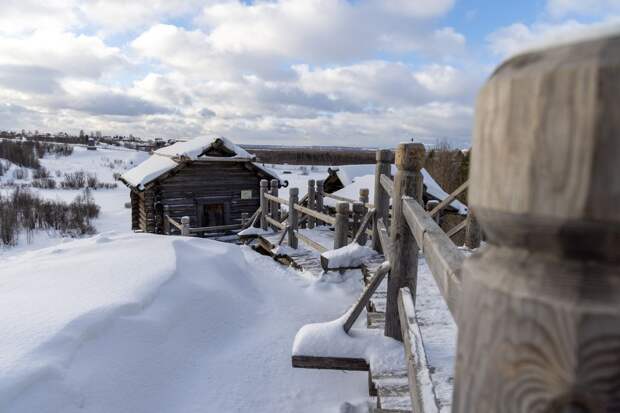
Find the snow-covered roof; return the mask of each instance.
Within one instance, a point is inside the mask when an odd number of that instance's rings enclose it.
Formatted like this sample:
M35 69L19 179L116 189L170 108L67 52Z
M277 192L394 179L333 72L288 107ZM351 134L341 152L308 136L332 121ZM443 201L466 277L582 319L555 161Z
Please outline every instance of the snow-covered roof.
M181 141L169 146L161 148L153 152L152 156L134 168L122 175L121 179L129 185L142 190L146 185L159 177L175 168L185 161L206 160L221 161L225 160L238 161L253 161L256 157L224 137L215 137L204 136L185 141ZM257 164L253 164L271 176L278 177L275 173ZM223 152L225 156L215 156L209 153L213 150Z
M366 165L349 165L339 166L335 172L344 187L333 194L352 199L358 199L359 195L359 189L364 188L369 189L370 194L369 196L370 200L374 199L374 179L375 165L368 164ZM442 200L450 196L439 185L424 167L421 171L426 188L426 192L438 200ZM454 208L461 214L467 214L468 208L462 203L455 199L450 205ZM391 171L392 176L396 173L396 166L392 164Z

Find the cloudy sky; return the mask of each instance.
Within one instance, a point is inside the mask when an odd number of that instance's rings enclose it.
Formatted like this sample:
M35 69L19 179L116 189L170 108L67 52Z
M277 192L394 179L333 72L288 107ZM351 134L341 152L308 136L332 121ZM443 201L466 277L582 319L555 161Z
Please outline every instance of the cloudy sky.
M611 30L620 25L620 0L261 0L247 1L225 0L0 0L0 129L55 131L101 130L104 134L131 134L148 137L187 137L216 133L244 143L326 144L385 146L413 138L430 144L444 137L460 147L469 145L476 92L492 69L506 57L528 47Z

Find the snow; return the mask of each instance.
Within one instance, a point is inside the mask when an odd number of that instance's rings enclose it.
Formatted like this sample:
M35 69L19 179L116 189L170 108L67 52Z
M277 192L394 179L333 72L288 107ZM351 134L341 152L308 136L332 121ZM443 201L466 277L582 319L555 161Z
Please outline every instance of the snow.
M202 136L185 141L181 141L169 146L158 149L154 152L154 154L172 157L185 157L194 160L205 157L201 155L217 140L221 140L225 148L235 153L236 154L230 158L241 160L253 160L255 157L236 144L224 137Z
M359 245L358 243L352 243L334 250L330 250L323 253L321 255L328 260L329 268L351 268L358 267L367 259L377 254L374 250L368 247Z
M179 164L171 158L155 155L153 155L136 167L122 175L122 179L133 187L140 188L167 172L177 167Z
M374 197L374 178L375 165L346 165L344 166L339 166L336 173L344 187L333 194L355 200L359 199L359 190L365 188L369 190L369 199L372 204ZM434 197L440 200L447 198L449 194L445 192L428 172L424 167L421 171L424 183L427 192ZM450 205L456 209L461 214L466 215L468 210L467 206L455 199ZM327 197L324 201L325 205L334 206L337 201ZM396 166L392 165L391 175L396 174Z
M270 234L274 231L268 230L264 230L261 228L253 227L249 227L237 233L240 236L254 236Z
M337 319L328 322L307 324L300 329L295 337L291 353L295 356L301 355L306 356L358 358L365 359L372 369L373 373L378 375L402 369L405 364L404 351L402 343L389 337L384 336L383 331L376 329L352 328L347 335L343 327L349 313L349 311Z
M196 238L110 232L97 236L11 257L0 270L0 328L11 333L0 336L0 411L25 413L45 411L80 412L205 412L337 411L343 402L364 403L368 400L366 373L306 370L290 368L290 347L296 331L305 323L338 317L361 291L360 279L352 276L337 284L307 279L248 248ZM403 347L374 336L375 352Z

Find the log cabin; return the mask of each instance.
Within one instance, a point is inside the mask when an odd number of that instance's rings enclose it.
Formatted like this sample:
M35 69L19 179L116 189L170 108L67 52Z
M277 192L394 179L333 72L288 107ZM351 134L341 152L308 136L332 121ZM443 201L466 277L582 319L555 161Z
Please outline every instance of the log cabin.
M164 233L164 214L178 221L184 216L190 217L190 227L208 227L240 224L242 212L252 215L259 207L259 183L261 179L276 179L283 184L276 173L254 162L254 156L225 138L199 137L188 141L178 142L170 146L158 149L146 160L121 176L120 180L130 188L133 230L151 233Z

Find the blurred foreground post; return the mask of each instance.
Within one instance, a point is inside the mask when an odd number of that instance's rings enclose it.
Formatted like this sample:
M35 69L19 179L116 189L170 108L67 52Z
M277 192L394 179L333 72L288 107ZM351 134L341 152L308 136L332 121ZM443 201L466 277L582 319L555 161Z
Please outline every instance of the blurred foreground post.
M518 56L501 65L484 87L477 103L471 173L470 204L487 238L488 247L468 259L464 265L463 289L458 316L458 347L453 408L456 413L527 412L619 412L620 405L620 114L620 37L612 37L544 50Z

